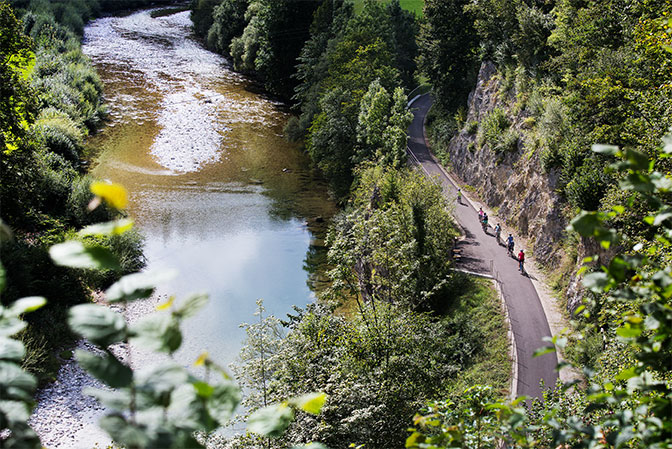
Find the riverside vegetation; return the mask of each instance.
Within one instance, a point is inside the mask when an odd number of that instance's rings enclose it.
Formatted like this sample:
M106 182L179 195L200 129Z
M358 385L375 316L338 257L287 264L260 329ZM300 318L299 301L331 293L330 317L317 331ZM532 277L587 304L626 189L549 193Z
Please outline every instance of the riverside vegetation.
M90 19L108 11L147 5L147 0L76 0L61 2L33 0L14 0L0 3L0 24L2 35L0 48L2 97L0 116L0 186L1 218L13 231L14 238L0 246L0 258L14 261L6 266L7 286L3 298L5 304L24 295L49 295L51 300L47 306L30 316L23 337L29 351L24 363L42 382L52 379L58 366L57 349L74 337L64 324L68 305L89 301L91 291L108 287L120 274L107 269L99 272L76 270L55 266L48 257L48 246L76 236L76 230L92 223L109 220L121 213L103 206L90 213L86 207L94 197L89 190L91 180L86 174L84 139L100 125L105 115L105 106L101 104L102 84L87 58L81 53L80 42L84 24ZM130 232L122 235L84 237L89 244L111 249L121 258L121 274L136 271L144 265L140 233Z
M669 262L670 230L669 192L672 182L665 168L672 150L668 139L660 152L654 135L646 147L636 149L614 138L625 147L598 146L594 155L587 150L595 135L576 143L586 159L618 162L605 176L621 183L610 207L580 214L571 225L583 238L596 238L602 248L624 252L610 257L585 278L592 295L578 313L588 342L600 325L607 328L605 349L584 368L586 382L562 385L528 410L523 400L501 401L505 382L488 363L493 356L483 345L484 337L503 332L501 322L489 327L480 326L497 307L490 294L473 294L486 288L449 272L446 228L451 228L438 189L416 175L398 169L405 140L398 137L408 124L399 89L414 84L416 40L403 38L420 33L420 62L446 112L458 108L469 89L480 47L484 58L502 54L529 63L545 55L550 4L509 6L496 0L471 3L426 0L423 27L395 1L386 6L368 1L357 15L348 1L309 2L313 17L293 16L297 2L195 0L192 5L195 30L219 51L230 53L240 69L255 72L271 92L294 100L299 117L287 127L291 136L305 138L306 148L347 207L332 229L330 240L334 282L325 299L340 302L344 297L355 303L351 314L339 317L328 300L300 311L285 324L259 311L260 322L247 326L249 337L237 375L254 392L249 398L251 433L224 443L233 447L306 445L314 448L358 444L374 447L432 447L493 447L501 441L520 447L669 447L672 428L669 368L672 322ZM206 442L204 433L227 421L237 401L238 389L225 379L211 385L172 364L135 372L121 362L107 344L132 340L170 354L181 344L179 324L205 300L197 295L177 306L170 300L163 311L129 328L119 313L89 303L72 309L69 320L74 329L101 347L100 355L78 353L78 359L95 377L120 388L117 393L95 392L113 411L103 425L119 442L131 447L195 445ZM593 48L584 55L585 66L614 50L629 54L612 41L599 52L594 33L631 23L609 14L653 12L658 5L647 4L638 9L610 5L611 10L585 10L561 1L557 20L570 32L577 17L590 26L584 45ZM2 426L37 443L24 423L28 412L8 414L10 408L26 411L33 382L17 368L22 353L16 342L4 339L3 368L15 376L2 376L2 391L12 395L2 406ZM108 249L71 242L55 246L51 254L59 263L77 267L118 268L118 259ZM126 276L108 289L108 300L129 301L148 296L159 277L148 273ZM33 298L1 310L11 325L1 327L7 338L22 327L15 316L39 306L43 301ZM630 236L611 228L626 217L649 238L636 246ZM127 220L89 228L84 234L126 234ZM667 22L661 23L650 50L664 63ZM650 99L658 124L668 118L658 97L638 97L630 103ZM294 76L271 70L275 61L296 60ZM98 193L117 206L118 188L95 184ZM505 127L506 120L497 119L481 143L498 142L496 131ZM25 139L18 120L8 132L14 146ZM208 356L199 359L208 377L221 371ZM21 88L21 64L9 74L16 89ZM409 438L407 429L413 412L421 409ZM557 335L551 343L564 347L567 337ZM542 31L534 40L520 33ZM643 205L642 209L626 209L622 204ZM279 339L281 324L289 330ZM295 399L269 404L295 394Z

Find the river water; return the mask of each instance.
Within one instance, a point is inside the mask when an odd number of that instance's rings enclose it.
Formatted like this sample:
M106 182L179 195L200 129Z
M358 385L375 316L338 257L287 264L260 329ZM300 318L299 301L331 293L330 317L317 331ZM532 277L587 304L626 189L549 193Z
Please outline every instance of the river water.
M239 323L254 320L255 300L263 297L268 313L281 317L292 310L291 305L303 306L313 301L315 288L319 284L326 221L335 213L335 204L329 199L325 183L312 171L304 153L284 138L281 131L289 115L280 104L260 94L250 81L232 71L227 60L206 50L192 37L188 12L153 18L148 10L121 17L111 17L94 20L85 30L83 51L90 57L103 79L110 121L100 133L90 139L88 145L96 151L92 175L123 184L131 194L129 211L144 236L148 269L176 268L180 275L157 292L162 295L174 294L180 299L193 292L209 292L210 304L187 324L185 345L178 357L187 364L206 348L213 359L225 365L235 360L245 335ZM78 408L67 398L55 402L70 406L59 419L70 429ZM88 445L72 434L65 440L54 440L48 447L84 447ZM49 404L42 401L38 410L48 410Z
M318 267L305 264L307 255L315 253L325 230L318 217L330 217L335 210L323 182L312 173L305 154L281 135L288 116L281 106L253 91L251 83L231 70L226 59L206 50L191 37L189 12L154 18L146 10L126 17L95 20L86 30L83 50L97 66L105 85L105 99L113 122L89 143L101 151L92 175L123 184L131 194L130 212L146 239L145 250L149 268L176 268L181 275L160 290L182 297L192 292L210 292L210 306L194 319L188 333L191 341L208 348L212 356L228 364L237 354L241 338L240 323L251 320L257 298L263 298L270 314L283 315L295 304L302 306L312 299L307 270L314 272Z

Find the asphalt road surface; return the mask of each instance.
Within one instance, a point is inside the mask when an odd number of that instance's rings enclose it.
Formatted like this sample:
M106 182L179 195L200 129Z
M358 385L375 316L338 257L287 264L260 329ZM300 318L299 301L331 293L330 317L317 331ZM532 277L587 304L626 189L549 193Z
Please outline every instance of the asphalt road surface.
M499 280L508 311L515 342L517 358L517 396L541 397L542 393L540 385L541 380L546 387L553 387L557 379L557 358L555 353L550 353L533 359L534 350L548 344L542 338L552 335L538 295L528 275L518 272L518 262L509 256L503 242L498 244L495 238L493 228L497 220L491 217L489 229L485 233L479 223L477 211L463 198L461 204L457 204L456 199L457 188L448 178L428 149L424 136L424 119L432 103L431 95L423 95L414 101L411 108L414 114L414 120L409 129L409 139L408 144L411 160L420 164L425 172L443 187L444 195L451 201L456 204L455 215L466 236L458 245L460 257L456 263L458 268L483 274L491 275ZM515 254L520 248L517 244Z

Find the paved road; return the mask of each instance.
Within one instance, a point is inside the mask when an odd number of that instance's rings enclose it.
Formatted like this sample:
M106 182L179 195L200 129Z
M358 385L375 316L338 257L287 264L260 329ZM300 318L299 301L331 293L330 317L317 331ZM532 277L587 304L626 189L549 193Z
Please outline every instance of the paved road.
M492 274L500 280L503 294L508 310L515 341L518 367L517 372L517 394L533 397L541 397L540 381L543 379L545 386L554 386L557 378L555 370L557 358L555 353L533 358L534 351L545 344L543 337L552 335L538 295L530 279L519 272L517 261L509 257L504 246L497 243L491 227L486 235L479 224L477 212L463 199L462 204L456 204L456 217L463 229L466 237L459 245L461 252L459 264L461 268L485 274ZM409 140L408 144L412 159L421 164L425 172L442 185L445 195L455 203L456 189L431 154L424 139L424 119L432 102L430 95L424 95L413 103L414 120L409 129ZM492 218L491 223L496 224Z

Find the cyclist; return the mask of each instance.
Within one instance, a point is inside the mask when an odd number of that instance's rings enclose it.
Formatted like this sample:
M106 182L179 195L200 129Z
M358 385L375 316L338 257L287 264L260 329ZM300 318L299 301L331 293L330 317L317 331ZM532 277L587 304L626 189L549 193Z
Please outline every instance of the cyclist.
M509 235L506 240L507 242L507 248L509 255L513 256L514 244L514 239L511 233Z
M519 271L522 273L524 273L524 264L525 256L524 251L525 250L521 249L518 255L519 267Z
M482 223L482 227L485 232L487 232L488 222L488 218L487 213L484 213L483 216L481 223Z
M499 243L501 232L501 227L499 223L497 223L494 229L495 233L496 240L499 245Z
M479 222L482 222L483 218L484 212L480 206L479 208L478 214L479 216Z
M461 189L458 188L457 193L457 202L458 204L462 204L462 198Z

